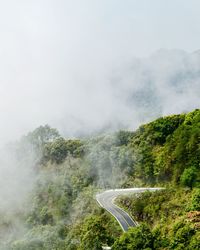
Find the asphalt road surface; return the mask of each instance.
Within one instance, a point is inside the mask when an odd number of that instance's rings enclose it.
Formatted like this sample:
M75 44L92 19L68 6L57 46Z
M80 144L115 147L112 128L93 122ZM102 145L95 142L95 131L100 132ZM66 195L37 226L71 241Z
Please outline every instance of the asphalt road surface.
M132 194L135 193L135 194L147 191L147 190L152 191L160 190L162 188L131 188L127 189L118 189L108 190L99 194L96 195L96 199L100 206L107 210L107 211L113 215L120 225L123 231L127 231L129 227L134 227L138 225L138 224L134 219L130 217L130 215L116 205L114 204L114 200L115 200L117 196L124 195Z

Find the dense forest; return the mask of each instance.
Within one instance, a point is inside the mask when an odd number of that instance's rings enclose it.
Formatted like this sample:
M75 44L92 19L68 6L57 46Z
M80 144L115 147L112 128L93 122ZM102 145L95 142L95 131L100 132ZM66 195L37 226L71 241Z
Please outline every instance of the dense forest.
M23 206L11 213L1 212L0 221L0 249L27 250L95 250L102 249L102 245L109 246L116 250L135 249L183 249L194 250L200 249L200 109L189 113L164 117L139 127L136 131L122 131L79 139L64 139L56 129L51 128L47 125L39 127L22 138L18 142L8 145L9 151L20 162L26 163L31 160L35 178L34 187L24 201ZM94 197L97 192L111 188L141 187L143 186L152 186L165 187L163 191L147 192L140 195L123 196L118 198L116 202L126 210L140 223L138 227L129 229L127 233L122 232L121 228L112 216L99 207Z

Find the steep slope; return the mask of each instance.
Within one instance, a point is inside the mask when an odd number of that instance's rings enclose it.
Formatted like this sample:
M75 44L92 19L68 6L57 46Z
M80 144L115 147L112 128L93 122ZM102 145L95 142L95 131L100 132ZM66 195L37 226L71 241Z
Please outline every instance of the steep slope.
M77 249L82 250L101 249L102 244L113 245L113 249L199 249L199 220L200 200L199 189L200 173L199 169L200 157L200 111L196 110L186 114L176 115L160 118L148 124L142 125L136 132L126 131L120 131L114 134L109 134L82 140L67 140L61 137L57 131L46 126L40 127L26 136L17 145L16 155L23 161L23 153L27 147L27 141L30 146L25 158L29 158L29 153L35 150L40 157L34 159L34 170L36 174L35 187L24 205L25 210L21 208L11 214L2 214L0 222L0 228L6 234L1 236L0 250L11 249L16 250L39 249L43 250L56 249ZM147 192L140 196L124 197L119 198L118 203L131 214L141 225L123 234L117 222L106 212L99 207L94 198L97 192L110 188L128 187L155 186L166 186L166 190L151 194ZM149 225L143 225L143 221Z

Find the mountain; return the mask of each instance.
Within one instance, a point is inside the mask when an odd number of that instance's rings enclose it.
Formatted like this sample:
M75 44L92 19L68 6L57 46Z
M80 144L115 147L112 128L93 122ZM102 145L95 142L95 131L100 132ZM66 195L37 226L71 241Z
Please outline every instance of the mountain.
M135 131L121 131L83 139L67 140L60 136L57 130L48 126L40 127L23 137L21 141L10 146L13 156L24 165L31 168L34 173L33 188L28 190L26 198L20 205L14 209L7 206L7 211L1 210L0 228L1 234L0 249L26 250L73 249L83 250L100 249L102 245L113 245L113 249L199 249L200 197L200 146L199 142L200 134L200 109L192 112L158 118L150 123L142 125ZM145 193L140 196L121 197L117 200L118 204L126 209L139 223L140 227L129 229L128 233L123 233L117 222L107 212L100 208L94 198L95 193L105 189L121 187L140 187L143 186L161 186L167 189L153 193ZM19 183L25 188L22 176ZM30 159L35 164L27 164ZM33 152L37 153L32 158ZM21 169L19 164L19 174ZM17 180L15 180L15 190Z

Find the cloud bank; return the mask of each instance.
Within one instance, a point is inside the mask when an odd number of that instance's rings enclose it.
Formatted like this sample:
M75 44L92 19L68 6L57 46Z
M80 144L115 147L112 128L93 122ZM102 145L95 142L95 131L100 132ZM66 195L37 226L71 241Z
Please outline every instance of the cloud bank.
M101 131L107 129L129 128L134 129L141 123L162 115L190 110L199 106L199 53L189 53L179 50L162 50L152 54L153 51L160 47L172 48L174 47L195 50L200 42L197 35L199 15L196 11L199 3L194 0L192 5L186 1L169 1L163 6L160 1L155 0L152 4L145 1L127 1L123 3L119 1L65 1L61 0L57 1L26 1L22 0L17 3L11 0L0 4L0 26L1 30L0 51L0 112L1 116L0 131L0 143L15 139L40 125L48 124L59 129L65 137L84 135ZM172 20L177 20L173 25L169 24ZM194 39L183 39L185 35ZM151 56L140 57L151 53ZM185 10L190 18L186 18ZM179 6L178 11L173 6Z

